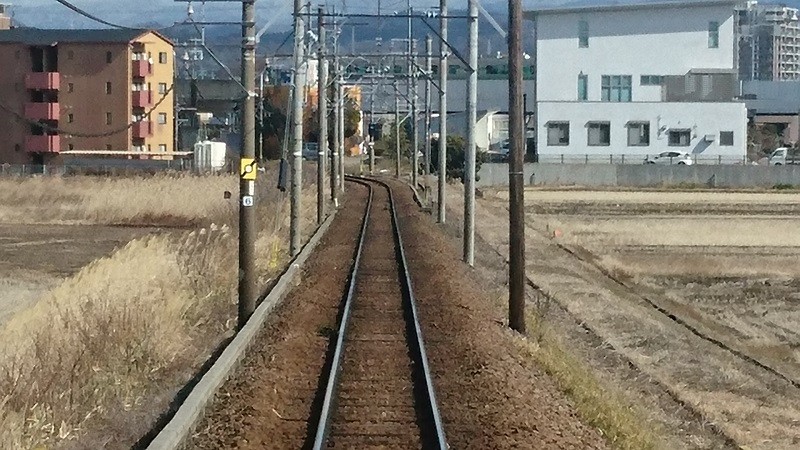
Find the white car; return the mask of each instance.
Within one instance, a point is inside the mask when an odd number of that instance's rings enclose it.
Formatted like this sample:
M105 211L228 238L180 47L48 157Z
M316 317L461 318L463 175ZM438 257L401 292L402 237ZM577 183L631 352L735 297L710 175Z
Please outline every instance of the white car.
M647 156L643 164L649 164L670 165L674 164L681 165L693 165L693 160L690 154L685 152L667 151L669 152L663 152L658 155L653 157Z

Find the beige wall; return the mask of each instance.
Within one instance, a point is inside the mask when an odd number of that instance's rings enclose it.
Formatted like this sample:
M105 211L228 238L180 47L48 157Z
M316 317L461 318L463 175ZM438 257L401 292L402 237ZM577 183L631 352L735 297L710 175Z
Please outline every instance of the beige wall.
M165 84L168 90L174 83L174 57L172 45L154 33L147 33L134 42L144 45L145 52L151 55L153 63L151 74L144 79L151 87L153 94L153 106L165 96L159 92L159 84ZM153 133L151 137L145 141L153 152L159 151L160 146L166 145L167 152L174 152L174 89L166 95L163 102L153 111L150 117ZM159 114L166 114L166 124L159 124ZM167 58L165 64L159 61L159 53L165 53ZM129 57L129 64L132 64Z

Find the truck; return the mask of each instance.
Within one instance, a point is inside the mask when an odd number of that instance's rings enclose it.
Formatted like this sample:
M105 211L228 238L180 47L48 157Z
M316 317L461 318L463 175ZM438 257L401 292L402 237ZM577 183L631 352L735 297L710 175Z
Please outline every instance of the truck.
M792 147L778 147L769 155L769 165L773 166L790 165L800 164L800 149Z

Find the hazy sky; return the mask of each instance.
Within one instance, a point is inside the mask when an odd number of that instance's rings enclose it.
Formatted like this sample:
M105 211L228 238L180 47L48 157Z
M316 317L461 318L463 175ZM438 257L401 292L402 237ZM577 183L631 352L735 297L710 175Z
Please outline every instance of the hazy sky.
M70 0L73 4L106 20L124 25L133 25L144 22L155 21L166 25L186 18L186 3L179 3L172 0ZM86 27L93 23L52 0L25 0L13 2L15 17L27 26L54 27ZM270 18L276 19L275 29L284 28L289 23L292 0L257 0L259 23L263 24ZM240 16L240 5L236 3L207 3L205 9L207 20L234 20ZM378 0L328 0L328 5L335 5L340 9L344 4L349 12L369 13L377 11ZM382 10L388 12L405 8L406 0L381 0ZM410 0L413 7L423 9L438 5L438 0ZM508 4L506 0L482 0L483 6L490 8ZM449 0L450 8L465 9L467 5L467 0ZM197 21L202 14L202 0L193 1ZM524 0L523 4L535 2ZM550 0L547 2L559 2L559 0ZM43 8L49 9L45 14Z

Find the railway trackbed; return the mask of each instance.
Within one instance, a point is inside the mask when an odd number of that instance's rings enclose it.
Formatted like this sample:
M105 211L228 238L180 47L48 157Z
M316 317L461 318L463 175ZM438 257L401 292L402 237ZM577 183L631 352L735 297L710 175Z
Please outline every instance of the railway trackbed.
M333 447L356 448L380 447L385 448L447 448L426 354L410 276L391 190L386 184L350 178L353 182L368 186L370 191L355 260L352 269L332 362L328 374L324 400L318 417L313 449Z

